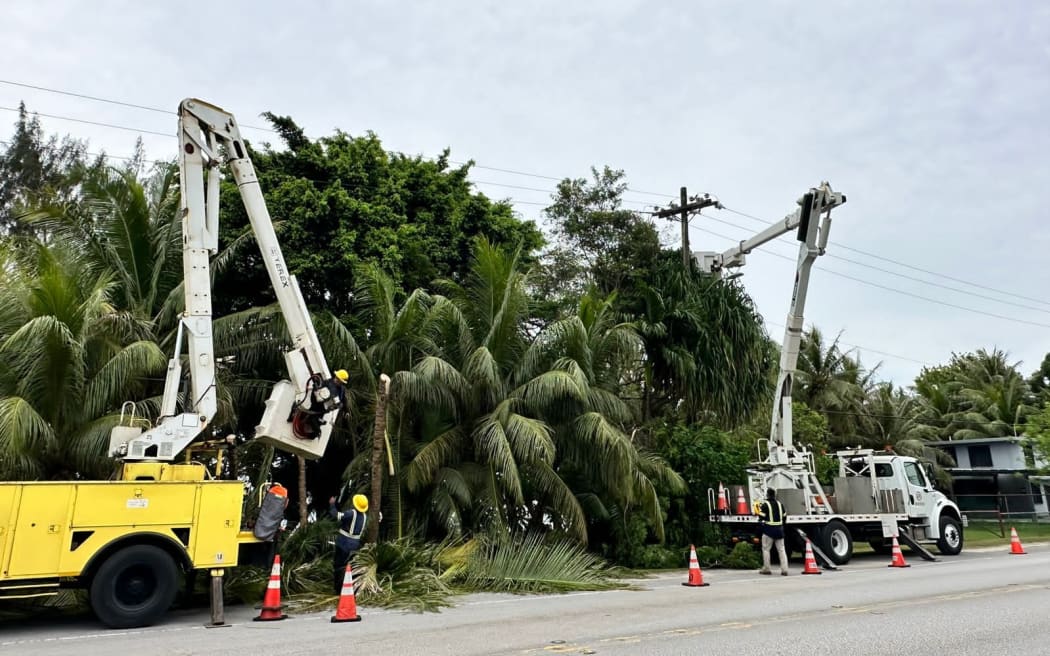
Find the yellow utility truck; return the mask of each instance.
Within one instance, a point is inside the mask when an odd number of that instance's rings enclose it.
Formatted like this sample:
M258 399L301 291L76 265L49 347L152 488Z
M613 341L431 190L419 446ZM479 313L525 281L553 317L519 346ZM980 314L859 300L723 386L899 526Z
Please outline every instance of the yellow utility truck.
M332 376L295 277L289 274L252 164L233 115L195 98L180 103L178 128L185 308L178 324L175 351L169 363L159 416L151 425L119 425L111 433L109 452L120 464L115 480L58 482L0 482L0 600L55 595L60 588L78 587L88 590L90 604L97 617L109 627L122 628L150 625L172 606L183 573L206 569L216 578L237 563L241 546L260 542L241 526L245 489L242 482L214 480L204 466L179 456L210 438L217 402L215 362L213 345L210 258L218 251L220 167L229 165L245 206L293 345L285 355L289 378L275 384L253 437L283 450L314 459L324 454L334 422L345 405L345 371ZM187 371L191 385L180 408L177 396ZM188 345L183 366L183 341Z

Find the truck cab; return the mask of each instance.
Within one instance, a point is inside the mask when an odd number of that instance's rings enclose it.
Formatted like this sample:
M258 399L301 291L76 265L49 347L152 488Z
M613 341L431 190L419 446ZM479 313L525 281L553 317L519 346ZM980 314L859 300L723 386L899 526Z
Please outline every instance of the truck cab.
M956 504L935 488L929 471L913 457L857 449L841 451L835 454L839 462L839 474L835 482L835 492L831 499L832 505L837 511L855 514L868 512L908 516L906 528L914 540L921 542L935 541L941 554L956 555L962 550L962 529L964 518ZM886 542L876 536L870 540L877 549Z

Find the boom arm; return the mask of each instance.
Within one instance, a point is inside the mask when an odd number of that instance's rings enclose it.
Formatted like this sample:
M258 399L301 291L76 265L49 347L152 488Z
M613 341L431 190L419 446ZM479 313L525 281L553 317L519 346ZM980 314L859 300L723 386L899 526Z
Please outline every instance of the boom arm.
M807 455L796 452L792 439L791 395L798 359L804 322L804 312L812 266L816 258L824 253L828 242L832 209L847 202L845 195L833 191L827 181L818 188L811 189L798 200L799 209L751 238L720 254L705 252L693 253L701 270L710 273L719 273L722 269L743 266L746 256L754 249L797 228L797 238L800 244L791 302L787 316L770 431L768 465L803 465Z
M126 442L126 449L111 441L111 449L126 460L171 460L206 428L216 412L215 372L211 318L211 285L209 259L218 249L219 167L228 162L244 204L293 346L284 355L290 379L275 384L254 437L288 451L314 459L324 453L334 420L345 403L342 379L333 379L295 277L289 273L254 170L234 117L220 108L196 99L185 99L179 106L179 125L181 205L183 223L185 312L180 319L174 355L169 364L158 425ZM183 332L188 338L191 396L185 399L183 414L175 415L181 375L181 346Z

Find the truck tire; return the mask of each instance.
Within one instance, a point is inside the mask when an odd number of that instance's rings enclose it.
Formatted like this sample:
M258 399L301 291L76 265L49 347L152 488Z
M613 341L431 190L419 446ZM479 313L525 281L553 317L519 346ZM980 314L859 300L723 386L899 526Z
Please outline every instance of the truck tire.
M944 555L954 556L962 552L963 544L963 534L958 520L946 514L942 514L940 520L940 537L936 544L939 552Z
M821 532L821 548L828 557L837 565L844 565L851 559L853 548L853 541L849 530L845 523L837 519L831 519L823 528Z
M111 628L131 628L147 626L155 622L171 607L178 591L178 568L172 557L162 549L151 545L133 545L119 550L108 557L95 574L90 585L89 596L92 609L100 621Z
M868 544L872 548L873 552L879 555L889 555L892 550L892 545L887 542L885 538L879 538L877 539L869 540Z

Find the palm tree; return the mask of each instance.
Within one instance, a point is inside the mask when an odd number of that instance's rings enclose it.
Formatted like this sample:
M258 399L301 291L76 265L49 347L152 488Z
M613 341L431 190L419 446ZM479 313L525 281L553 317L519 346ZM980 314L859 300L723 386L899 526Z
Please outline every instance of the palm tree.
M793 399L802 402L826 416L831 433L833 446L846 445L856 442L857 435L870 431L870 421L865 412L864 399L872 384L873 371L866 371L857 360L839 346L839 336L827 344L822 332L814 326L803 334L799 355L797 381L793 391Z
M526 274L520 270L518 253L508 254L481 239L476 247L474 267L463 283L442 283L447 295L433 296L423 327L426 339L439 349L433 354L422 354L410 370L394 373L391 397L414 408L414 417L401 419L399 431L404 450L413 453L404 472L408 491L424 499L430 520L446 532L541 529L559 531L585 543L588 518L581 499L599 498L607 505L641 503L658 528L659 516L655 485L681 486L680 480L657 459L636 449L625 431L634 413L615 395L624 378L625 364L640 356L640 341L631 326L613 321L609 302L585 297L578 315L555 323L532 338L526 329L530 308Z
M553 324L541 334L535 344L546 345L554 359L553 366L573 373L583 393L581 407L573 409L569 417L547 417L553 426L557 451L555 469L585 503L592 520L612 517L614 507L620 516L626 516L633 505L639 507L660 542L664 539L662 512L659 503L658 489L674 494L684 494L684 480L657 455L637 447L631 436L638 425L638 412L619 396L623 383L637 367L644 352L644 344L633 323L618 321L614 313L615 294L602 299L594 289L582 297L575 315Z
M148 325L114 306L112 299L118 287L108 271L97 269L83 253L56 246L35 245L29 256L17 257L8 254L0 270L0 406L0 472L7 479L64 478L101 476L109 473L105 453L110 429L117 424L123 400L144 397L150 377L161 375L167 359L154 340ZM140 417L151 404L148 400L137 407Z

